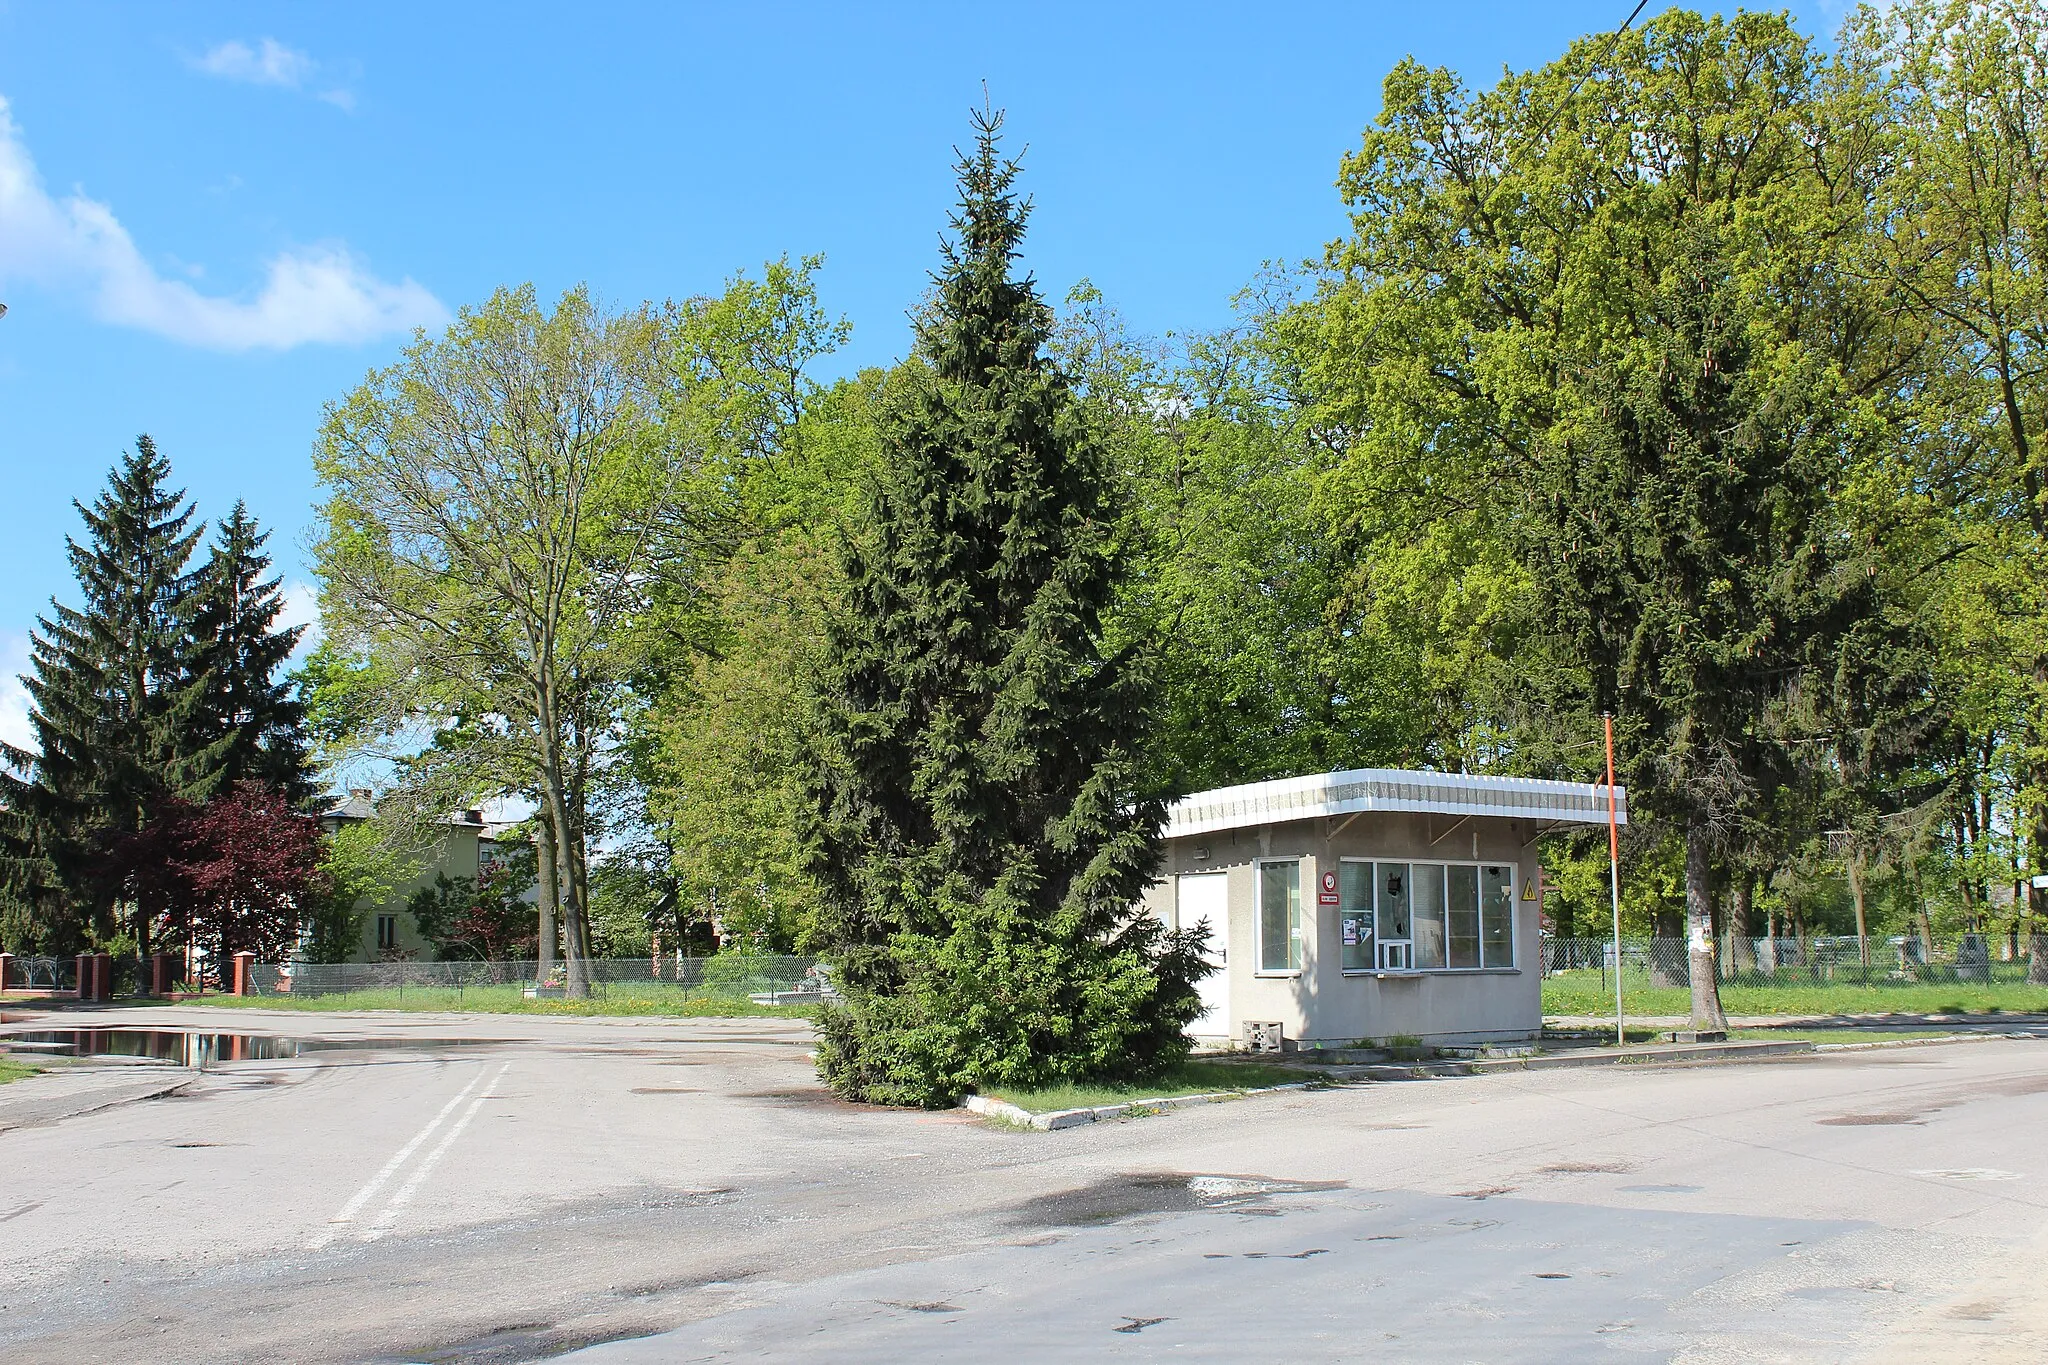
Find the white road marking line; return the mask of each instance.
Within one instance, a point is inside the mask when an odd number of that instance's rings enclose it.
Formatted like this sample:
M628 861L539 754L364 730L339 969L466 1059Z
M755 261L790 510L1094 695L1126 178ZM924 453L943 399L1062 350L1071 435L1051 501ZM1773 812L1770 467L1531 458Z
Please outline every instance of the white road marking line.
M374 1226L363 1233L365 1241L374 1241L386 1234L403 1208L410 1202L434 1167L477 1113L483 1103L492 1097L492 1091L509 1069L508 1061L502 1066L485 1091L474 1099L462 1116L447 1132L436 1147L419 1163L406 1183L393 1197L380 1214Z
M363 1207L441 1125L449 1115L480 1082L483 1074L481 1068L465 1087L446 1103L430 1122L401 1148L328 1222L328 1226L307 1243L307 1250L320 1250L330 1243L346 1225L352 1224Z

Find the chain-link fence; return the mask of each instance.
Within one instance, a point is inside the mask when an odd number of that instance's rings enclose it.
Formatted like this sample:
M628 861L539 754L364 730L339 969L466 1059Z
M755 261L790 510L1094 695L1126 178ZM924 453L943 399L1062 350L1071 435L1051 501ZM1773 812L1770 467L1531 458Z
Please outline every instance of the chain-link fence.
M438 1004L460 1007L568 997L567 965L557 961L544 979L534 961L388 961L338 964L257 964L251 974L250 990L258 995L299 997L347 996L362 1007L430 1008ZM813 1004L834 999L828 970L811 957L724 953L703 957L588 960L585 964L591 995L615 1006L643 1003L648 1007L715 1004L788 1005Z
M2023 941L2015 952L2009 940L1979 933L1923 941L1919 936L1767 938L1723 937L1716 939L1717 968L1723 983L1748 986L1819 984L1962 983L2025 982L2028 976L2028 945ZM1625 984L1631 987L1690 987L1690 955L1684 938L1623 939L1620 951ZM1546 937L1541 947L1545 974L1598 973L1604 983L1611 981L1616 954L1613 939Z

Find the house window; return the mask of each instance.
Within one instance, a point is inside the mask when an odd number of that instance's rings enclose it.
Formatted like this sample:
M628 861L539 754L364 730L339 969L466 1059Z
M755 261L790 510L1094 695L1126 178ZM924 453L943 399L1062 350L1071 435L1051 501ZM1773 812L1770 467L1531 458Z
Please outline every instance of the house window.
M1401 970L1448 971L1514 967L1514 866L1506 865L1408 862L1381 863L1346 859L1340 870L1340 919L1344 971Z
M1296 860L1260 862L1256 865L1259 902L1259 970L1263 972L1298 972L1302 966L1300 861Z
M380 950L395 950L398 946L398 933L397 916L388 914L379 914L377 918L377 945Z

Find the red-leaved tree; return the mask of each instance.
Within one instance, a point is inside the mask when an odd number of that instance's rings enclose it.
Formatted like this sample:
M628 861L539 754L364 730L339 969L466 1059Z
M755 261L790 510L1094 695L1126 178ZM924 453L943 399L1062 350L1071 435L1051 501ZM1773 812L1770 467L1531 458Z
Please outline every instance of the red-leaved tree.
M293 811L284 793L259 781L241 781L203 807L174 799L160 804L141 832L125 842L117 854L130 864L130 882L138 903L153 919L153 941L167 948L199 947L221 971L236 952L251 951L264 961L278 961L294 948L305 913L323 885L322 844L316 820Z

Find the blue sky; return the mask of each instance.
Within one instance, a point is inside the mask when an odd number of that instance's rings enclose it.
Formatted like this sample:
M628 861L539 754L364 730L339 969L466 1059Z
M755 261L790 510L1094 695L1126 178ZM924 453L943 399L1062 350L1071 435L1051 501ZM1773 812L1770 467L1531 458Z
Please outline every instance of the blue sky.
M0 738L21 739L27 632L51 596L70 594L62 541L136 432L151 432L209 519L242 497L265 525L302 610L311 599L300 546L316 491L307 457L322 407L393 356L414 325L432 325L501 284L532 280L547 294L584 280L614 302L691 296L780 254L824 253L823 301L854 324L840 369L899 357L951 197L949 158L985 81L1009 120L1037 206L1026 261L1054 298L1086 276L1145 334L1216 326L1262 262L1311 256L1344 225L1331 185L1339 158L1377 111L1380 79L1404 54L1457 69L1476 85L1555 56L1575 36L1617 24L1626 4L905 5L133 4L0 3L0 364ZM1810 33L1830 30L1840 6L1806 0L1792 9Z

